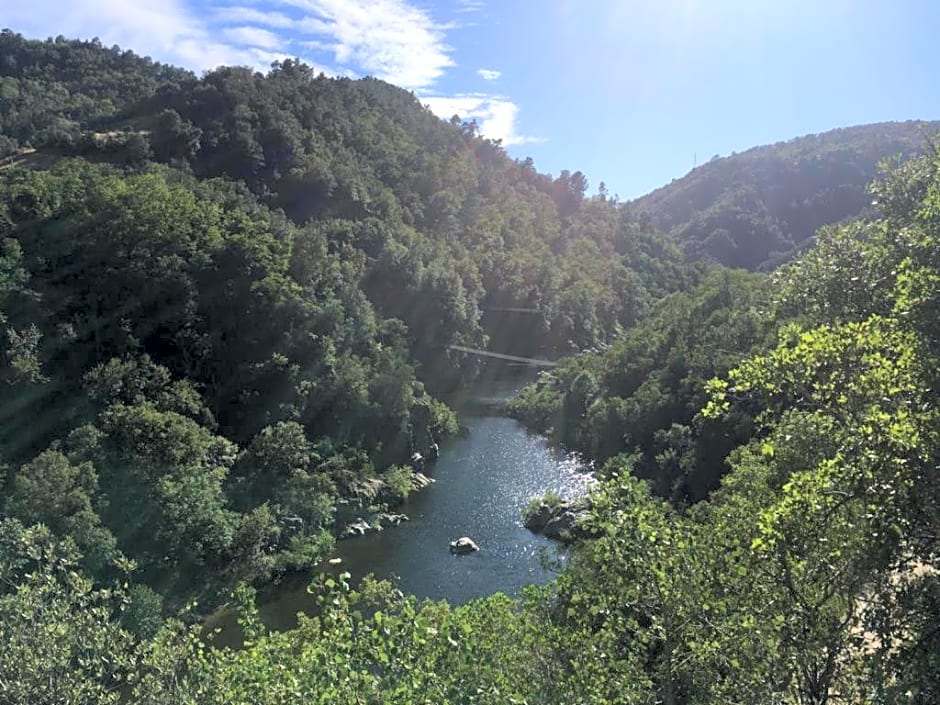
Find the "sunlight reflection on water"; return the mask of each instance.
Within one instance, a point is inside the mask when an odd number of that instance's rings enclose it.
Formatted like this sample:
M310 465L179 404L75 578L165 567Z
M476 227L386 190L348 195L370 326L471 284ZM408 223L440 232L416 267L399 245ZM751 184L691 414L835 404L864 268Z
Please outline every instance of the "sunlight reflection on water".
M442 445L440 458L427 471L437 482L411 498L400 510L409 516L411 521L376 534L339 542L336 553L342 560L341 569L349 571L355 581L370 572L381 578L393 579L399 588L420 598L445 599L454 604L498 592L515 593L528 584L547 581L553 574L543 559L565 562L564 552L558 544L526 530L522 524L522 511L531 499L553 490L566 499L583 495L593 481L584 463L572 454L551 447L544 437L529 432L514 419L495 416L466 416L461 419L470 432L465 437L453 439ZM261 610L270 626L290 626L297 611L307 609L311 602L303 580L287 585ZM482 549L477 553L460 557L449 554L448 542L463 535L473 538ZM503 395L496 394L490 398L498 401Z

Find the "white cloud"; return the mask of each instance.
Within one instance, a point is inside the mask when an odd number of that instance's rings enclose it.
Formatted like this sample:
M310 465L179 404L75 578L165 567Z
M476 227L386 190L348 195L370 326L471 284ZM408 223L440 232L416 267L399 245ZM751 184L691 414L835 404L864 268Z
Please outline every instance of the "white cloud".
M462 94L455 96L422 97L422 100L436 115L446 120L457 114L463 120L475 120L479 126L481 134L489 139L502 140L503 147L523 144L545 142L543 138L520 135L516 133L516 123L519 107L506 97L481 94Z
M485 80L490 81L498 79L502 75L501 71L495 70L485 69L481 69L476 70L478 75Z
M295 31L327 38L336 62L341 65L352 65L362 71L407 88L418 89L428 88L454 63L444 42L446 26L436 23L426 11L401 0L277 0L302 12L306 15L294 25Z
M238 27L229 27L222 30L222 35L231 42L237 45L245 45L253 47L257 47L268 50L275 50L283 47L284 41L274 33L268 30L257 27L245 26Z

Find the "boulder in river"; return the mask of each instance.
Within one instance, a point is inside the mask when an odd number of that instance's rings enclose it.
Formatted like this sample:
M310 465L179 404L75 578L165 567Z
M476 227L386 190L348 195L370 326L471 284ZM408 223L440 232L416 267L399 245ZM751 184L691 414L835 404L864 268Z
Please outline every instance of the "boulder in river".
M582 527L582 522L588 517L590 506L588 500L583 498L574 500L551 503L543 502L527 513L524 522L524 526L535 533L541 533L548 538L561 541L567 543L586 536L587 534Z
M540 533L553 518L556 507L545 502L541 502L534 510L527 514L524 520L524 526L528 529L536 533Z
M363 536L375 530L371 524L360 517L353 522L345 526L340 534L340 538L350 538L358 536Z
M461 537L449 543L450 552L459 555L463 555L475 552L480 550L478 545L469 537Z

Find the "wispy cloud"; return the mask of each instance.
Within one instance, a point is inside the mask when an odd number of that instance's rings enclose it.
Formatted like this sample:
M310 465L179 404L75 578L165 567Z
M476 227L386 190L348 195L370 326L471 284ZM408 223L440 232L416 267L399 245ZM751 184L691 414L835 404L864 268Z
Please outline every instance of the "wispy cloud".
M223 30L222 35L230 42L236 45L245 45L270 50L281 49L284 45L283 39L271 31L259 27L243 26L239 27L228 27Z
M241 23L281 29L291 29L297 20L279 12L269 11L261 11L255 8L240 6L224 6L213 8L213 16L216 22L233 24L234 23Z
M421 99L435 114L444 119L448 119L455 115L464 120L475 120L483 135L491 139L499 139L506 146L546 142L544 138L522 135L518 134L516 123L519 111L519 107L506 97L475 93L452 96L441 96L425 97Z
M482 68L477 70L478 75L485 80L490 81L498 79L502 74L502 72L497 70L483 69Z
M408 88L421 89L430 87L454 63L449 54L450 49L445 43L445 26L436 22L428 12L401 0L277 0L304 14L295 25L294 30L304 34L316 35L319 41L327 41L336 63L343 66L352 65L359 70Z
M485 6L484 0L457 0L457 12L462 13L469 13L481 11Z

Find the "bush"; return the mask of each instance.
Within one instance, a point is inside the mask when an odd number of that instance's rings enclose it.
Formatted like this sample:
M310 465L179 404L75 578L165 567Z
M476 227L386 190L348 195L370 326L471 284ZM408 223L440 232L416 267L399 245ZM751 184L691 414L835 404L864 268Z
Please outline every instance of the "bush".
M412 468L408 466L392 466L382 475L387 485L390 498L394 503L401 503L406 499L413 490L412 477L414 472Z

